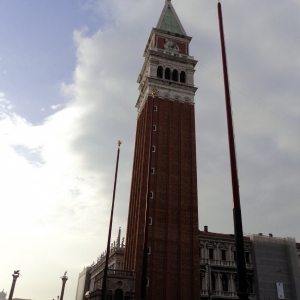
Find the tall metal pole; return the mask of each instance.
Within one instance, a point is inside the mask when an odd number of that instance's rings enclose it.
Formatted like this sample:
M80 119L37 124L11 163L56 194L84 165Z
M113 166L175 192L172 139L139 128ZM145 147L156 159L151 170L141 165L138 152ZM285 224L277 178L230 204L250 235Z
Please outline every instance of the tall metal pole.
M106 286L107 278L108 266L110 251L111 234L113 218L114 207L115 199L116 185L117 181L118 167L120 150L120 146L122 143L119 139L118 144L117 159L116 164L115 175L113 193L111 210L110 223L109 228L107 245L106 256L104 271L102 285L102 295L101 299L104 300L105 300L106 296Z
M12 300L13 295L17 279L20 275L19 272L21 271L17 270L19 271L14 271L14 274L12 274L13 278L13 280L9 296L8 300Z
M146 196L145 219L144 233L143 254L142 276L141 287L141 300L145 300L146 299L147 289L147 269L148 247L148 242L149 220L149 215L150 193L151 176L152 154L153 133L154 113L154 99L157 93L156 89L152 89L152 93L151 118L150 134L149 149L148 167L147 184Z
M67 270L61 278L62 280L62 285L60 298L58 299L63 300L65 287L66 283L66 282L68 279L67 275L66 277L67 272Z
M237 264L237 272L238 282L237 291L238 299L248 300L249 293L247 291L246 264L245 266L244 246L243 233L242 220L240 200L238 178L236 158L235 148L234 133L232 118L232 114L231 105L229 84L227 66L226 54L224 37L223 26L221 3L219 1L218 6L219 25L220 31L221 46L223 65L224 82L225 94L226 106L227 120L228 130L229 150L230 154L231 174L232 183L233 199L233 213L234 225L235 237Z

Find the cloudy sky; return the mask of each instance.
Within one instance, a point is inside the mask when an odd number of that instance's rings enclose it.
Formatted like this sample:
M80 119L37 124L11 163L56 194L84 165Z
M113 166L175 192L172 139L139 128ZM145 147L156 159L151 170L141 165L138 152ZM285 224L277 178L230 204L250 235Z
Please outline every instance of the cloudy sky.
M138 96L137 78L143 63L142 55L152 27L155 27L164 4L164 0L44 0L0 0L0 199L1 203L0 232L0 287L9 293L13 270L20 269L22 276L18 280L14 296L27 299L50 300L60 294L62 274L67 270L69 277L66 287L65 300L75 300L78 273L86 266L90 265L105 248L108 226L118 139L122 140L113 234L114 239L120 225L125 236L135 134L136 116L135 104ZM300 183L300 4L299 0L263 0L239 1L223 0L223 12L235 130L244 229L244 233L271 233L279 237L294 237L300 242L300 210L299 205ZM196 102L199 226L208 225L209 231L233 233L231 188L217 10L217 1L199 0L180 1L172 0L173 4L188 35L193 37L190 53L198 60L195 83L198 88Z

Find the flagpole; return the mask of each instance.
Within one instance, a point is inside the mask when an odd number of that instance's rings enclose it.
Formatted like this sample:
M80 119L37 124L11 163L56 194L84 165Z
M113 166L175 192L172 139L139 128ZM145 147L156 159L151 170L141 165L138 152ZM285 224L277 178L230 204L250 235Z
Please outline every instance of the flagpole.
M246 268L244 252L244 247L243 232L240 199L238 179L235 145L233 123L232 118L232 114L229 85L227 65L225 45L223 26L222 10L220 1L218 1L218 11L219 23L221 46L223 66L224 81L225 95L226 106L227 120L228 131L229 149L230 154L231 176L232 181L233 203L233 210L234 228L235 234L236 254L237 272L238 282L237 291L238 299L243 300L248 300L249 293L247 291L247 285Z
M101 299L104 300L105 300L106 296L106 284L107 280L108 266L110 250L111 233L112 229L113 214L114 210L115 196L117 179L118 169L119 158L121 141L118 141L117 161L116 162L115 176L114 183L113 194L111 210L110 222L109 229L107 245L106 256L104 271L102 285L102 294Z

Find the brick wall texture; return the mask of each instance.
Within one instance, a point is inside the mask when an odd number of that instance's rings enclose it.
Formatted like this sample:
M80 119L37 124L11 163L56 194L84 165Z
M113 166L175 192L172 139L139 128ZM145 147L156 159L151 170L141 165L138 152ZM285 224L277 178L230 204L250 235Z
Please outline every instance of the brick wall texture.
M150 201L150 213L153 223L149 228L149 239L148 244L151 248L151 253L148 257L148 270L149 286L147 290L147 300L184 300L200 299L200 274L198 220L196 158L195 125L194 106L187 103L165 99L154 98L154 105L158 107L154 114L154 124L157 130L153 132L153 145L157 148L152 154L152 166L155 170L155 174L151 175L151 190L155 195ZM136 270L136 299L140 299L140 292L143 250L147 177L147 166L149 154L149 147L151 124L152 99L150 96L137 121L135 148L130 199L127 229L127 235L125 255L125 270Z

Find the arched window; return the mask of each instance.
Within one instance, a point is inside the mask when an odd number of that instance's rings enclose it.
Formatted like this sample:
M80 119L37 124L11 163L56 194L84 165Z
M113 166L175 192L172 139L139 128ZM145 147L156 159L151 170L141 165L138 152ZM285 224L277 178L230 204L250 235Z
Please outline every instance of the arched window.
M214 291L216 290L216 279L213 273L211 273L211 290Z
M178 82L178 72L175 68L172 73L172 81Z
M201 271L200 273L200 290L202 290L202 285L203 277Z
M249 276L247 280L248 291L250 294L253 293L253 283L251 278Z
M160 65L157 69L157 77L159 78L163 78L163 69Z
M182 83L186 83L186 75L184 71L181 71L180 76L180 82Z
M166 68L165 71L165 79L170 80L171 78L171 72L170 68Z
M226 274L223 274L222 277L222 285L223 291L226 291L227 293L228 289L228 279Z
M123 300L123 290L121 289L117 289L115 292L114 296L114 300Z
M107 293L107 299L109 300L113 300L113 293L110 289Z
M130 294L131 293L127 292L126 291L124 300L130 300Z

